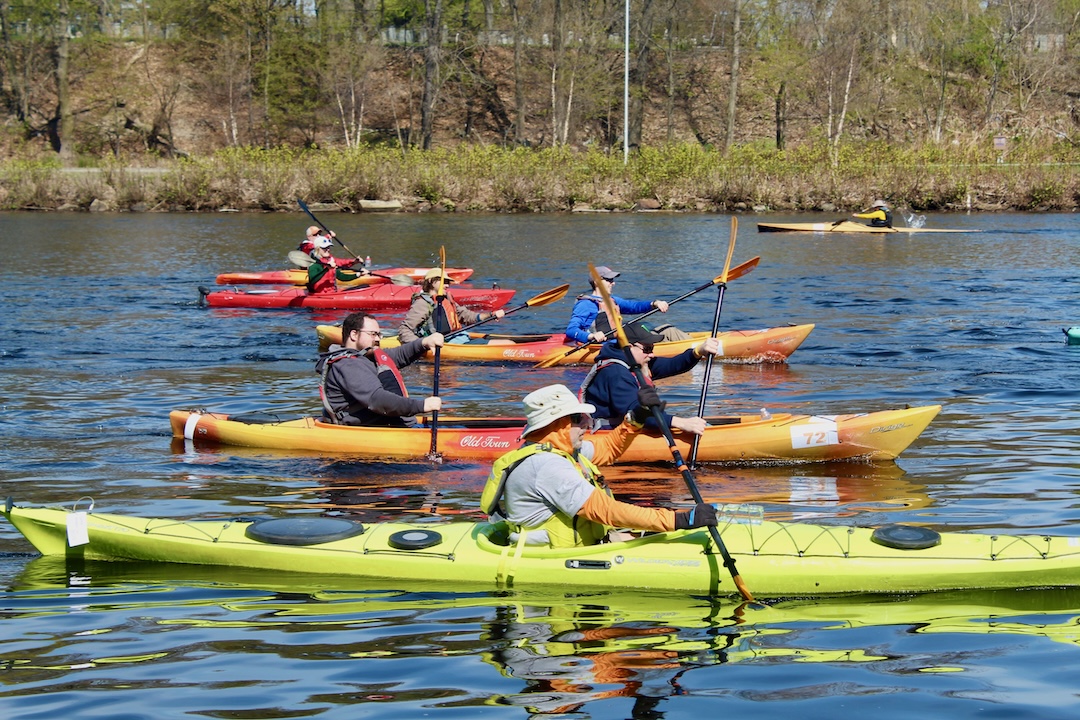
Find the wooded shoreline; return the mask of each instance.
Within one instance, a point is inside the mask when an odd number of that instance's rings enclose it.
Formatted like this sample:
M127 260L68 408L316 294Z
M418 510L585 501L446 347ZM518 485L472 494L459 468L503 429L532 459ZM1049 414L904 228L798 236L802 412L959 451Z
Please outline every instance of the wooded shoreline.
M893 207L913 212L988 211L1074 211L1080 208L1080 154L1071 148L1018 148L1012 161L999 163L992 153L923 151L864 145L849 147L834 168L825 148L767 152L744 146L725 153L688 145L640 149L624 164L621 154L563 148L538 150L472 146L403 153L400 149L380 148L358 150L234 149L204 157L162 162L152 167L133 167L109 159L96 168L64 169L54 162L10 161L0 165L0 210L177 212L194 211L296 211L296 198L349 212L392 210L408 212L597 212L642 211L707 212L844 212L866 208L874 199L885 198Z

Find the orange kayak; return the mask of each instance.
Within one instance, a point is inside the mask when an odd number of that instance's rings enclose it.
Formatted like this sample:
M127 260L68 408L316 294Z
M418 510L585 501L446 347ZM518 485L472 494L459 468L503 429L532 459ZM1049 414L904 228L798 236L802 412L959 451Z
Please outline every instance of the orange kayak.
M921 434L942 407L934 405L876 412L827 416L779 413L766 417L755 415L710 418L696 455L700 461L731 464L784 464L835 461L880 461L893 460ZM431 429L423 425L407 428L337 426L313 417L283 418L263 413L233 416L199 410L175 410L169 414L173 436L198 445L229 445L341 456L392 459L421 459L430 451ZM520 444L523 418L438 418L437 451L447 460L493 461ZM641 433L621 457L619 463L671 462L672 457L664 437L658 433ZM684 457L690 453L689 436L679 433L675 439Z
M459 362L522 362L534 364L551 357L558 357L558 365L592 363L599 352L601 345L587 345L572 353L573 346L565 344L565 334L519 336L470 333L475 341L467 344L445 344L441 351L441 360ZM717 335L721 345L720 361L738 363L784 362L801 344L815 327L814 323L786 327L722 332ZM655 354L666 358L678 355L708 337L708 332L696 332L690 340L655 344ZM320 350L325 351L331 344L341 344L341 327L336 325L318 325L316 329ZM385 349L399 344L396 337L385 337L381 344ZM433 358L433 353L429 351L425 358Z
M308 277L305 269L292 269L256 272L231 272L217 275L216 284L223 285L260 284L295 285L306 285ZM417 267L393 267L372 269L373 275L357 276L354 280L338 282L340 286L347 287L390 282L394 275L404 275L412 278L415 283L419 283L431 268ZM473 274L473 268L446 268L447 275L456 283L462 283Z

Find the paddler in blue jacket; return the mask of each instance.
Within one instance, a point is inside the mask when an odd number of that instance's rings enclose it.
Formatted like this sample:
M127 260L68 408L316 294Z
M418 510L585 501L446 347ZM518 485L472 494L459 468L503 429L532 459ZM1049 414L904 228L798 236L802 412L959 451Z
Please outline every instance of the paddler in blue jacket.
M637 410L639 385L626 360L624 351L613 340L602 347L593 366L580 387L579 398L597 407L595 415L599 427L616 427L627 414ZM653 354L655 344L664 340L662 336L649 330L645 323L627 324L624 329L633 354L646 376L652 380L675 376L690 371L705 354L717 355L721 351L717 338L710 338L674 357L658 357ZM665 413L666 420L673 430L701 435L707 426L706 420L698 417L680 417ZM654 419L650 416L645 424L645 428L658 430Z
M590 276L591 293L578 296L565 332L568 341L580 343L603 342L607 339L604 331L609 329L610 325L598 327L597 322L603 303L600 292ZM612 293L612 299L618 307L621 313L636 315L645 313L655 309L663 313L667 312L669 305L665 300L630 300L618 297ZM657 326L657 331L664 335L665 341L673 341L690 339L690 335L669 324ZM598 266L595 271L607 285L607 289L610 294L615 281L621 273L613 271L609 266Z

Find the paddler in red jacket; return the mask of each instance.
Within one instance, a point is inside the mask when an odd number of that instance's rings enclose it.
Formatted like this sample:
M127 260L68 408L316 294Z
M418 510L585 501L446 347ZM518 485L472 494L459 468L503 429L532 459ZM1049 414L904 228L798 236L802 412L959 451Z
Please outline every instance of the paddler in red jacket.
M430 348L443 346L443 335L437 333L384 351L380 346L382 333L377 320L367 313L359 312L347 315L342 325L343 346L333 345L328 352L321 354L316 364L316 372L320 374L320 394L323 400L325 420L344 425L391 426L404 427L408 424L406 419L416 415L442 409L441 397L410 398L399 370L421 357Z
M332 240L337 236L331 231L324 232L319 226L314 225L308 227L306 231L305 238L298 247L298 250L306 254L313 256L316 238L321 237L327 237Z

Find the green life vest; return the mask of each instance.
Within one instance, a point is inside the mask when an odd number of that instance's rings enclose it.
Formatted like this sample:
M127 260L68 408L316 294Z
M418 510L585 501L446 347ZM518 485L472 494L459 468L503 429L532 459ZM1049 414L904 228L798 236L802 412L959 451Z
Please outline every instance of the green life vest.
M481 509L490 516L496 513L504 517L508 517L500 503L508 477L520 463L539 452L550 452L565 458L571 462L584 479L598 489L608 492L598 467L587 458L581 456L575 457L546 443L529 443L500 457L494 464L481 496ZM536 527L526 528L507 520L508 525L522 536L530 530L542 530L547 532L550 547L556 548L586 546L601 542L611 528L578 516L570 516L557 510L553 516Z

